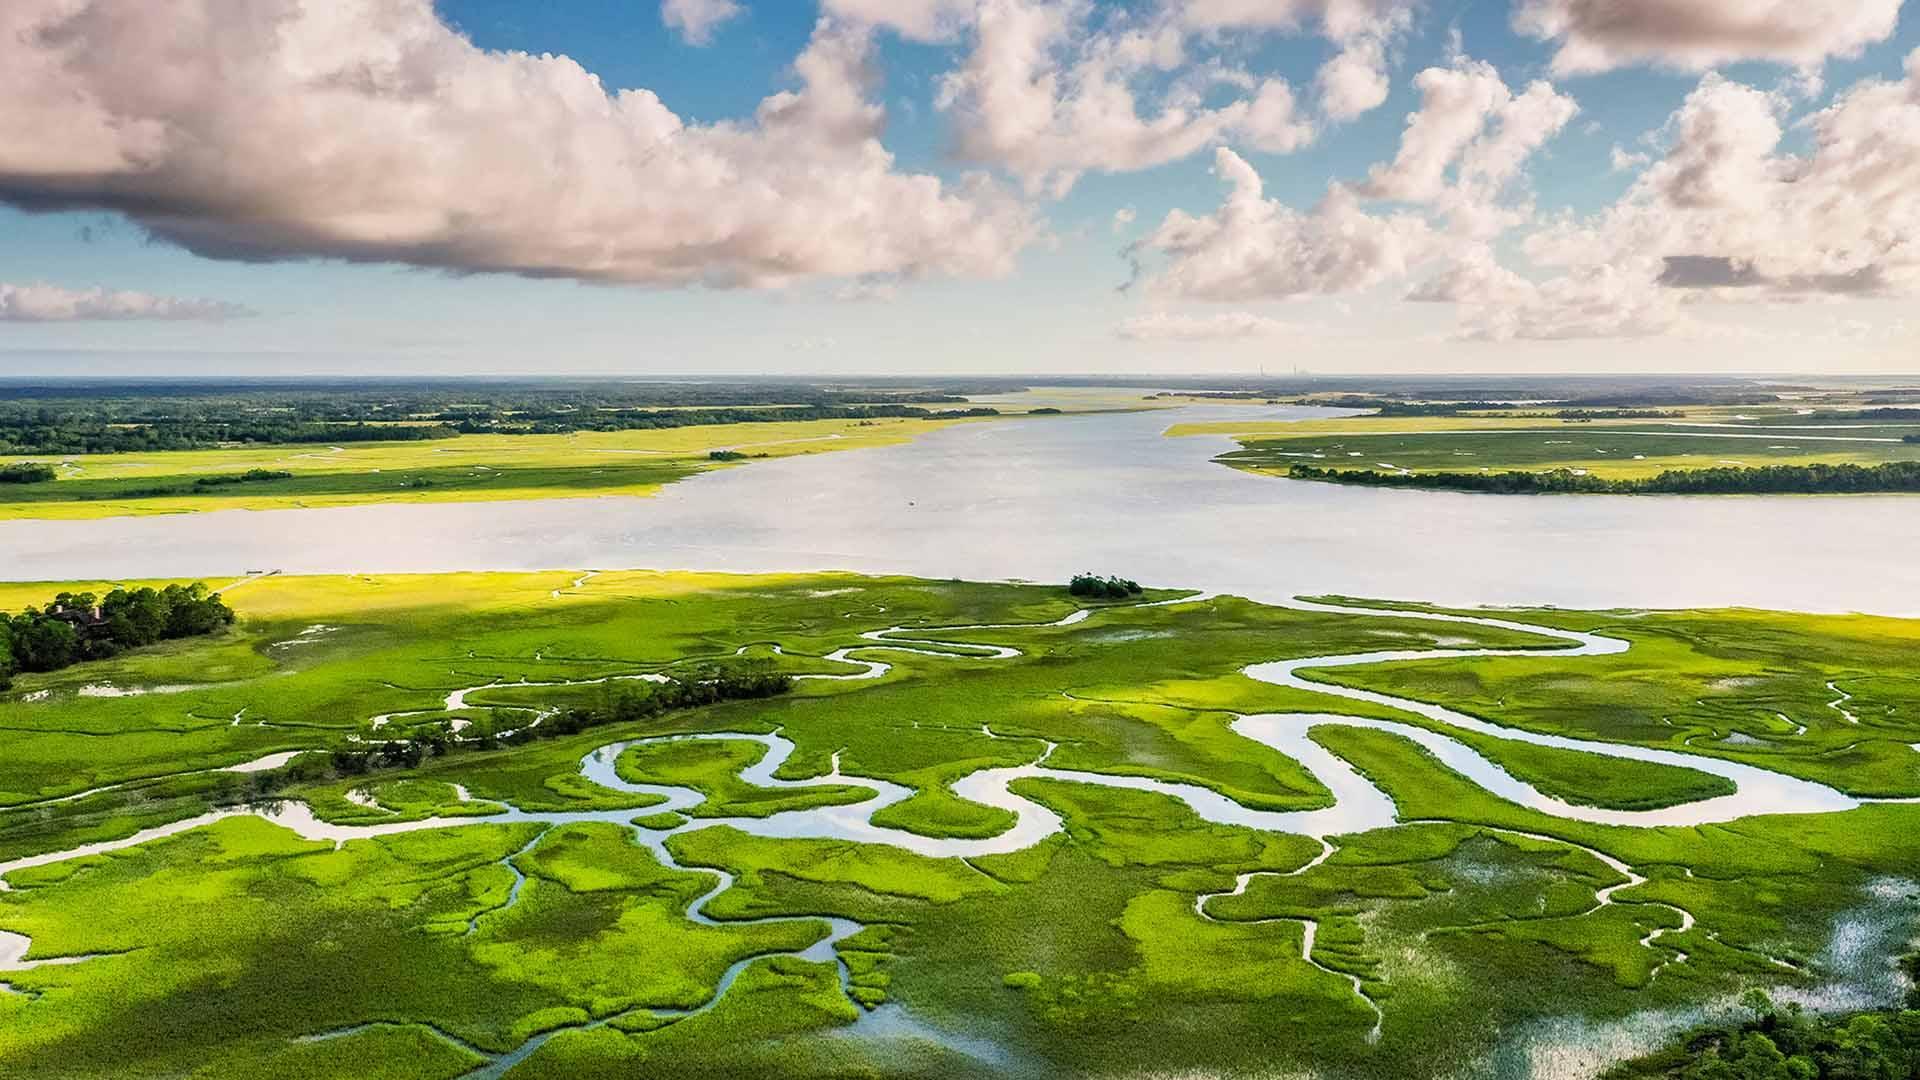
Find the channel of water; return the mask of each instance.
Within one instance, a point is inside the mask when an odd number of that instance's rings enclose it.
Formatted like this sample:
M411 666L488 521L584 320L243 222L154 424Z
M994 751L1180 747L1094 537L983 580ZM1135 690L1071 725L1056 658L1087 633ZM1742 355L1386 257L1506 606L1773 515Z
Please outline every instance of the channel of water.
M1052 744L1035 738L1036 757L1026 765L975 770L952 785L957 796L1011 812L1016 824L994 838L936 838L874 824L875 814L914 795L914 790L882 779L846 774L836 753L829 773L797 780L778 776L796 747L777 733L710 732L625 740L599 747L580 761L581 777L606 789L659 799L644 809L534 814L506 804L498 815L347 825L321 821L304 802L224 808L121 838L0 863L0 890L14 871L129 848L238 816L260 816L312 841L349 842L417 831L478 825L602 823L623 826L667 868L714 874L715 885L688 906L687 918L700 925L743 925L749 922L818 922L824 933L798 957L837 964L844 989L851 976L836 947L863 928L851 920L805 916L719 921L707 914L707 904L734 884L731 874L714 868L681 866L666 845L679 833L722 825L761 837L828 839L883 844L931 857L961 859L1023 850L1063 830L1057 813L1010 790L1017 781L1035 779L1091 784L1155 793L1182 801L1206 821L1313 837L1322 841L1322 854L1293 873L1304 873L1334 853L1332 838L1397 824L1393 800L1344 760L1308 737L1322 725L1372 728L1411 739L1491 794L1561 819L1626 827L1709 824L1756 814L1825 813L1856 807L1860 802L1832 788L1751 766L1703 755L1529 732L1411 699L1312 680L1304 672L1401 661L1542 654L1542 650L1436 649L1352 653L1251 665L1244 673L1260 681L1401 709L1441 725L1544 746L1694 769L1726 778L1735 793L1655 810L1623 811L1574 805L1545 795L1445 733L1409 723L1329 713L1252 714L1235 718L1231 730L1301 763L1331 793L1331 805L1310 811L1271 811L1248 808L1207 787L1140 777L1051 767ZM617 773L619 757L636 746L695 740L751 741L765 751L738 775L743 782L763 788L865 787L873 796L858 803L787 811L760 818L703 818L661 831L631 825L635 816L692 810L705 800L693 789L628 781ZM884 676L890 665L858 654L891 651L969 660L1011 660L1023 654L1012 646L945 641L940 635L1006 629L1063 628L1083 623L1098 613L1081 609L1054 623L889 628L861 634L862 644L834 651L828 658L859 667L855 672L797 676L809 680L866 681ZM1302 610L1473 625L1525 632L1566 643L1551 656L1599 656L1627 650L1626 641L1490 617L1450 615L1293 601ZM493 1056L465 1080L497 1078L561 1031L607 1024L613 1016L542 1033L508 1054ZM21 935L0 933L0 972L84 961L87 957L26 958L30 945ZM1581 849L1624 879L1596 894L1595 911L1645 879L1628 865L1592 847L1538 836ZM1316 925L1295 919L1303 926L1303 959L1349 985L1376 1017L1368 1038L1378 1038L1383 1016L1358 978L1321 965L1313 956ZM693 1011L658 1013L676 1020L714 1007L757 956L744 958L727 969L709 1001ZM900 1028L900 1016L864 1013L863 1022ZM447 708L490 686L491 682L448 694ZM476 915L470 930L518 901L515 887L505 907ZM1161 603L1194 605L1211 599L1199 594ZM1208 916L1209 893L1196 898L1196 912ZM1640 943L1652 950L1663 933L1655 930ZM1257 874L1239 878L1233 892L1242 892ZM338 1037L363 1029L351 1028L311 1037ZM1693 916L1675 907L1686 929Z

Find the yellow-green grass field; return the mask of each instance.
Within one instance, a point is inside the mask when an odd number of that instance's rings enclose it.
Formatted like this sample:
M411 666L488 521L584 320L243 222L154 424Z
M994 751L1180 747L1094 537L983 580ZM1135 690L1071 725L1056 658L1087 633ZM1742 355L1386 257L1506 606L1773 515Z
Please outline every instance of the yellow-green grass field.
M1334 838L1334 853L1302 837L1203 820L1182 802L1147 792L1050 779L1016 781L1014 791L1059 815L1065 831L1006 854L957 859L916 855L890 845L753 836L702 815L745 817L807 807L856 808L860 790L829 779L871 777L911 788L875 822L928 837L988 837L1009 823L951 786L980 768L1047 762L1063 770L1136 775L1204 786L1251 807L1308 810L1329 801L1300 763L1230 729L1233 713L1308 711L1437 723L1384 707L1253 681L1240 670L1251 662L1345 652L1446 646L1535 650L1337 670L1339 681L1451 706L1510 727L1691 751L1819 780L1860 795L1920 796L1920 623L1754 612L1511 612L1538 627L1579 627L1627 639L1632 648L1607 658L1540 652L1550 641L1525 631L1263 605L1225 596L1185 606L1105 605L1072 626L1052 624L1080 606L1063 588L845 576L607 572L263 578L224 594L240 613L234 628L44 675L23 675L0 697L0 862L133 832L265 796L302 801L326 821L367 825L457 815L458 826L333 844L301 841L268 817L238 817L110 854L19 870L0 894L0 931L31 936L30 958L92 957L0 974L0 1075L21 1080L149 1077L452 1080L492 1060L484 1075L529 1078L1288 1075L1416 1078L1496 1075L1498 1063L1582 1049L1555 1040L1592 1032L1601 1046L1633 1038L1660 1017L1749 989L1821 989L1865 977L1903 947L1920 910L1920 805L1868 805L1827 814L1632 829L1573 822L1501 801L1393 732L1325 725L1311 735L1392 797L1403 824ZM367 773L340 772L328 754L464 722L469 732L513 724L527 709L605 703L606 687L542 684L698 668L745 655L790 673L848 673L823 657L890 625L1036 624L933 633L938 639L1014 645L1021 655L868 653L894 666L876 679L801 683L769 700L724 702L521 744L456 750ZM1510 772L1571 803L1655 807L1717 794L1714 776L1510 741L1473 737L1472 745ZM688 815L659 814L658 797L595 786L580 761L597 747L646 735L778 731L795 746L777 776L826 783L764 789L737 772L758 755L739 742L654 744L616 762L624 781L670 783L702 792L693 825L654 856L641 835L686 826ZM601 811L611 820L561 825L496 820L510 804L532 812ZM201 772L279 752L322 751L268 775ZM823 953L797 954L824 938L827 917L864 928ZM734 876L703 910L711 924L687 918L720 869ZM7 606L64 587L8 586ZM448 691L491 683L450 713ZM422 710L376 731L371 717Z
M1191 423L1172 427L1169 436L1229 435L1243 447L1216 460L1252 472L1285 475L1296 463L1320 468L1419 473L1449 472L1568 471L1608 479L1646 478L1670 470L1772 465L1865 464L1920 460L1920 445L1902 440L1920 432L1919 422L1839 422L1784 410L1715 408L1686 410L1686 418L1576 421L1500 416L1395 417L1366 416L1293 422Z
M774 422L564 435L469 435L430 441L328 445L248 446L199 451L0 458L0 464L36 460L57 466L58 479L42 484L0 484L0 519L91 518L233 509L263 510L395 502L460 502L650 494L664 485L708 469L751 464L752 460L896 444L948 425L978 420L878 419ZM289 473L293 476L196 488L196 479L235 476L255 469ZM746 455L742 460L716 461L709 456L718 449Z

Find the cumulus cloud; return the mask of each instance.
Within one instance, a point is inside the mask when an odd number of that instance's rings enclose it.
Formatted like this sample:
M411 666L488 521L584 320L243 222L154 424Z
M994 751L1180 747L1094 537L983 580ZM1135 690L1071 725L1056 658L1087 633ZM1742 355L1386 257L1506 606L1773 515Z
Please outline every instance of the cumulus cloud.
M1351 120L1383 104L1390 92L1390 50L1412 24L1413 0L1163 0L1187 27L1212 32L1239 29L1296 31L1313 24L1340 48L1322 67L1315 77L1322 111L1332 120Z
M99 288L77 290L44 283L14 284L0 283L0 322L52 322L158 320L171 321L221 321L255 314L244 306L216 300L172 298L135 291L111 291Z
M1292 88L1284 79L1259 77L1217 60L1196 63L1187 50L1187 31L1176 22L1113 11L1096 27L1092 0L981 0L975 17L971 48L961 65L941 79L935 104L955 118L958 152L967 159L1002 167L1021 177L1031 191L1064 195L1083 173L1134 171L1178 160L1230 138L1266 152L1286 153L1312 140L1315 130L1297 108ZM1153 78L1170 83L1163 92L1150 93L1140 85ZM1211 107L1203 102L1224 90L1232 99Z
M1421 108L1409 116L1396 157L1390 162L1374 166L1361 190L1370 197L1418 202L1438 201L1451 185L1472 202L1483 203L1497 197L1535 151L1564 128L1577 112L1577 104L1545 82L1536 82L1516 96L1491 64L1462 58L1449 67L1426 68L1414 81L1422 96Z
M867 29L823 18L796 64L797 88L766 98L750 121L697 124L681 119L648 90L609 91L570 58L482 50L445 24L427 0L186 0L15 0L0 7L0 200L31 209L99 208L123 212L156 236L208 256L257 260L319 257L665 286L768 286L816 276L1001 275L1035 232L1028 208L981 176L954 183L900 170L880 140L883 111L867 100L871 43Z
M690 43L697 45L709 45L717 28L742 14L744 9L732 0L661 0L661 17L666 26L677 31Z
M1454 252L1443 270L1413 288L1406 296L1409 301L1460 304L1460 318L1454 336L1461 340L1500 342L1520 340L1565 340L1589 338L1633 338L1663 335L1684 324L1679 300L1643 277L1606 266L1585 267L1538 283L1501 266L1486 245L1473 245Z
M1920 208L1910 194L1920 185L1920 51L1909 57L1904 80L1866 79L1802 122L1810 144L1802 154L1788 151L1783 117L1792 95L1761 90L1714 75L1705 77L1665 125L1659 152L1645 159L1618 153L1639 175L1620 201L1587 218L1564 218L1528 236L1522 246L1534 265L1551 274L1538 282L1502 268L1483 245L1452 253L1444 269L1411 290L1408 299L1461 304L1460 335L1482 340L1630 337L1702 331L1688 309L1706 303L1920 296Z
M1616 144L1610 151L1610 167L1613 172L1630 172L1645 166L1651 162L1651 155L1644 152L1630 151Z
M821 0L822 11L866 25L890 29L910 39L923 42L946 41L956 37L971 21L979 0Z
M1520 0L1513 19L1517 31L1560 44L1552 66L1561 74L1601 72L1641 62L1696 71L1740 60L1760 60L1811 66L1832 57L1857 55L1865 46L1888 39L1895 30L1902 0Z
M1215 171L1231 188L1220 208L1211 215L1195 216L1176 209L1151 233L1129 249L1136 261L1135 278L1157 294L1199 300L1238 302L1357 291L1405 276L1413 265L1426 257L1435 237L1427 221L1413 214L1369 214L1351 190L1336 183L1318 205L1304 213L1266 196L1258 173L1232 150L1217 150ZM1158 268L1148 269L1147 258L1161 257Z
M1553 278L1496 301L1469 303L1463 308L1456 336L1464 340L1494 341L1653 337L1668 334L1688 325L1675 298L1651 287L1633 273L1600 265Z
M1530 209L1507 198L1529 157L1572 119L1576 104L1542 81L1515 95L1491 65L1462 58L1449 67L1427 69L1416 78L1423 104L1410 118L1395 158L1375 166L1359 185L1333 184L1318 205L1304 212L1265 197L1261 178L1244 159L1224 148L1216 156L1216 171L1232 188L1217 213L1198 217L1177 210L1132 248L1136 281L1144 279L1152 290L1184 298L1231 301L1360 291L1404 278L1419 265L1453 248L1497 236L1530 217ZM1366 200L1405 202L1416 209L1393 213L1369 209ZM1443 241L1437 223L1444 222L1451 239Z
M1920 202L1911 194L1920 188L1920 51L1914 52L1902 80L1866 79L1799 124L1809 137L1806 152L1794 153L1783 145L1782 98L1712 74L1703 79L1667 124L1665 148L1616 205L1586 219L1561 221L1527 240L1527 252L1537 263L1575 268L1608 265L1630 270L1671 290L1708 290L1718 299L1920 295Z
M1219 150L1216 170L1232 189L1213 214L1172 213L1129 250L1136 283L1158 296L1232 303L1374 289L1406 281L1405 300L1456 305L1459 337L1487 341L1618 338L1709 333L1713 322L1693 317L1708 303L1920 297L1920 137L1920 49L1896 79L1867 78L1837 94L1831 105L1788 123L1800 95L1791 88L1763 90L1713 74L1705 76L1641 153L1615 149L1614 166L1634 173L1626 194L1598 212L1539 221L1523 191L1527 161L1575 115L1575 103L1542 81L1514 94L1491 67L1464 58L1418 76L1422 99L1394 157L1375 166L1359 185L1333 184L1320 204L1303 212L1266 197L1258 174L1235 153ZM1496 258L1496 241L1523 225L1519 246L1529 265L1524 275ZM1368 201L1403 204L1389 214Z
M1322 110L1335 120L1351 120L1383 104L1390 93L1386 52L1388 46L1385 35L1362 35L1347 43L1337 55L1325 63L1316 75Z
M1294 324L1242 311L1200 316L1155 312L1129 318L1117 326L1117 334L1126 340L1157 342L1198 342L1248 340L1296 335L1300 332Z

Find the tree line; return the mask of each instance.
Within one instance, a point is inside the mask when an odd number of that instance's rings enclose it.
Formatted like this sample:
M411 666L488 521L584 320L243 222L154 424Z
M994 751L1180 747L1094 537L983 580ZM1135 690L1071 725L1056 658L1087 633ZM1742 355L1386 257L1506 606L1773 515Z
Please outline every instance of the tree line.
M536 419L577 430L597 414L644 411L719 410L753 406L819 408L966 405L966 394L1007 392L1025 384L1004 380L867 380L832 382L796 379L769 379L746 382L637 382L622 380L355 380L350 383L321 380L84 383L55 380L42 384L9 379L0 396L0 454L106 453L217 448L229 444L401 441L452 437L458 424L531 426Z
M463 434L564 434L582 431L654 430L708 425L838 419L920 418L932 419L999 415L997 409L981 407L937 411L910 405L801 405L792 407L611 410L456 410L397 423L335 422L282 419L209 420L162 417L114 421L59 414L25 420L8 418L0 408L0 454L98 454L213 449L234 445L301 444L349 444L371 442L410 442L453 438Z
M15 672L47 672L163 641L209 634L233 623L235 615L218 594L209 591L203 582L190 585L171 584L163 588L116 588L100 598L89 592L57 594L45 608L29 607L15 616L0 612L0 690L8 687Z
M1455 472L1392 473L1373 470L1344 470L1294 464L1287 474L1294 479L1382 487L1426 489L1496 494L1848 494L1920 492L1920 462L1892 462L1875 465L1839 464L1785 465L1668 470L1649 478L1605 478L1564 469L1539 472L1515 471L1475 473Z
M795 407L644 410L569 410L466 417L451 428L461 434L565 434L583 431L608 432L671 429L694 426L826 420L866 420L890 418L933 419L998 416L998 409L983 407L948 410L931 410L910 405L802 406Z
M428 440L454 437L458 433L446 425L400 424L343 424L280 420L205 421L156 418L140 422L110 422L56 414L46 419L18 420L0 416L0 454L91 454L213 449L236 444L324 444Z

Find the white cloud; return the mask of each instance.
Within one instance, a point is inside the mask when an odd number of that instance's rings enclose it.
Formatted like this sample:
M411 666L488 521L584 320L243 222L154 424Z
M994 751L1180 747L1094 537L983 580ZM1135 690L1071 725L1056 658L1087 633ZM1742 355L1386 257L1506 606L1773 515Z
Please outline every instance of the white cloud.
M1400 19L1411 6L1407 0L1163 0L1163 7L1192 29L1214 31L1238 29L1294 30L1311 23L1322 24L1329 37L1338 38L1360 33Z
M1630 172L1643 167L1651 162L1651 155L1644 152L1630 151L1616 144L1610 151L1610 167L1613 172Z
M1154 293L1188 299L1237 302L1356 291L1404 277L1412 266L1426 257L1435 236L1427 222L1412 214L1373 215L1363 211L1354 192L1336 183L1317 207L1304 213L1264 196L1263 184L1253 167L1228 148L1216 152L1216 173L1232 188L1220 208L1212 215L1196 217L1176 209L1150 234L1129 249L1136 259L1136 275ZM1164 256L1163 264L1151 269L1144 264L1146 256Z
M1895 31L1902 0L1520 0L1513 18L1517 31L1560 44L1552 66L1561 74L1598 72L1643 63L1698 71L1739 60L1762 60L1797 65L1817 64L1831 57L1857 55L1864 46L1886 40Z
M1712 74L1703 79L1665 126L1663 147L1653 160L1617 151L1615 161L1642 170L1620 201L1587 219L1564 218L1525 238L1524 249L1536 267L1557 272L1537 283L1501 267L1483 245L1452 253L1447 267L1409 292L1408 299L1461 304L1460 336L1483 340L1631 337L1709 332L1688 310L1709 303L1920 296L1920 209L1911 193L1920 189L1920 57L1909 56L1905 81L1865 80L1804 121L1811 147L1799 155L1785 150L1782 117L1790 95L1768 93Z
M1134 207L1128 206L1115 211L1112 221L1112 231L1116 233L1122 232L1129 228L1137 220L1137 211Z
M1427 69L1417 77L1423 105L1411 115L1396 157L1373 167L1364 183L1355 187L1335 183L1318 205L1306 213L1265 197L1261 178L1245 160L1225 148L1217 153L1216 172L1233 187L1217 213L1199 218L1177 210L1130 250L1135 262L1135 280L1164 295L1220 301L1240 301L1360 291L1403 279L1421 264L1460 247L1492 238L1531 218L1531 208L1508 199L1529 158L1578 111L1573 101L1538 81L1516 96L1490 64L1459 58L1452 67ZM1362 205L1365 199L1411 203L1419 210L1378 214ZM1443 219L1451 236L1441 238L1434 220Z
M1709 74L1667 123L1667 146L1618 203L1589 218L1564 220L1528 240L1527 251L1537 263L1577 268L1604 265L1627 268L1672 288L1707 292L1715 299L1920 295L1920 166L1920 51L1913 53L1903 81L1868 79L1843 92L1833 105L1803 120L1811 146L1799 155L1784 148L1780 97Z
M1408 301L1460 304L1460 320L1454 336L1460 340L1495 341L1649 337L1667 333L1684 324L1679 299L1645 277L1606 266L1587 267L1537 284L1500 265L1486 245L1474 245L1455 251L1445 269L1408 292Z
M1390 88L1390 50L1412 24L1413 0L1163 0L1164 6L1189 28L1213 32L1242 29L1296 31L1313 24L1340 50L1322 66L1315 79L1322 112L1335 121L1351 120L1386 102Z
M77 290L44 283L14 284L0 283L0 322L48 322L158 320L171 321L220 321L255 314L248 308L223 301L166 297L135 291L111 291L99 288Z
M1229 312L1206 316L1181 315L1164 312L1155 312L1126 319L1116 328L1117 335L1128 340L1190 342L1249 340L1297 335L1301 330L1292 324L1247 312Z
M1453 170L1452 187L1475 206L1497 198L1535 151L1564 128L1578 110L1574 101L1544 82L1535 82L1519 95L1513 95L1493 65L1460 57L1451 67L1425 69L1414 80L1422 95L1421 108L1409 116L1398 152L1392 162L1374 166L1361 190L1370 197L1417 202L1438 201L1449 189L1449 170Z
M1390 81L1387 74L1386 39L1380 36L1364 35L1348 43L1338 54L1323 65L1316 77L1316 85L1319 90L1322 110L1335 120L1351 120L1383 104L1390 94Z
M744 9L732 0L661 0L661 17L664 25L679 32L690 44L705 45L711 42L715 31L722 25L744 13Z
M910 39L923 42L947 41L958 35L971 21L979 0L821 0L822 10L832 15L872 26L890 29Z
M319 257L656 285L766 286L817 276L1002 275L1035 232L1029 209L979 176L955 184L898 169L880 140L883 111L866 100L871 43L866 31L824 19L795 65L799 88L766 98L750 121L689 124L646 89L611 93L570 58L484 51L445 25L425 0L192 0L15 0L0 6L0 200L33 209L101 208L123 212L157 236L208 256L247 259Z
M1258 173L1231 151L1219 150L1217 171L1233 190L1212 215L1172 211L1152 233L1130 247L1135 281L1157 296L1234 303L1374 289L1418 277L1406 300L1457 305L1459 338L1483 341L1609 339L1732 333L1737 324L1707 319L1708 305L1757 300L1920 297L1920 108L1920 50L1913 52L1900 79L1864 79L1793 126L1806 134L1806 149L1796 152L1787 145L1785 118L1800 96L1791 86L1768 92L1712 75L1703 78L1642 155L1615 148L1615 167L1637 170L1629 190L1614 204L1585 218L1567 214L1540 226L1523 194L1527 161L1575 115L1574 102L1542 82L1514 95L1490 66L1463 59L1418 77L1423 99L1393 160L1376 165L1360 187L1333 184L1321 204L1304 213L1265 196ZM1495 257L1495 240L1520 225L1531 225L1519 245L1531 264L1524 276ZM1366 209L1363 198L1404 202L1410 209L1392 214Z
M1021 177L1031 191L1064 195L1083 173L1136 171L1178 160L1233 137L1264 151L1284 154L1312 140L1314 127L1298 112L1291 87L1282 79L1262 78L1218 61L1196 62L1188 55L1186 31L1175 22L1112 12L1096 27L1091 0L980 0L969 53L959 67L941 78L936 104L955 118L958 150L966 159L1002 167ZM1139 85L1150 78L1170 81L1163 93L1150 94ZM1224 89L1232 99L1211 107L1202 100Z
M1498 341L1529 340L1623 339L1662 336L1692 325L1683 318L1677 301L1632 272L1599 265L1554 278L1502 299L1465 305L1456 337L1467 340Z

